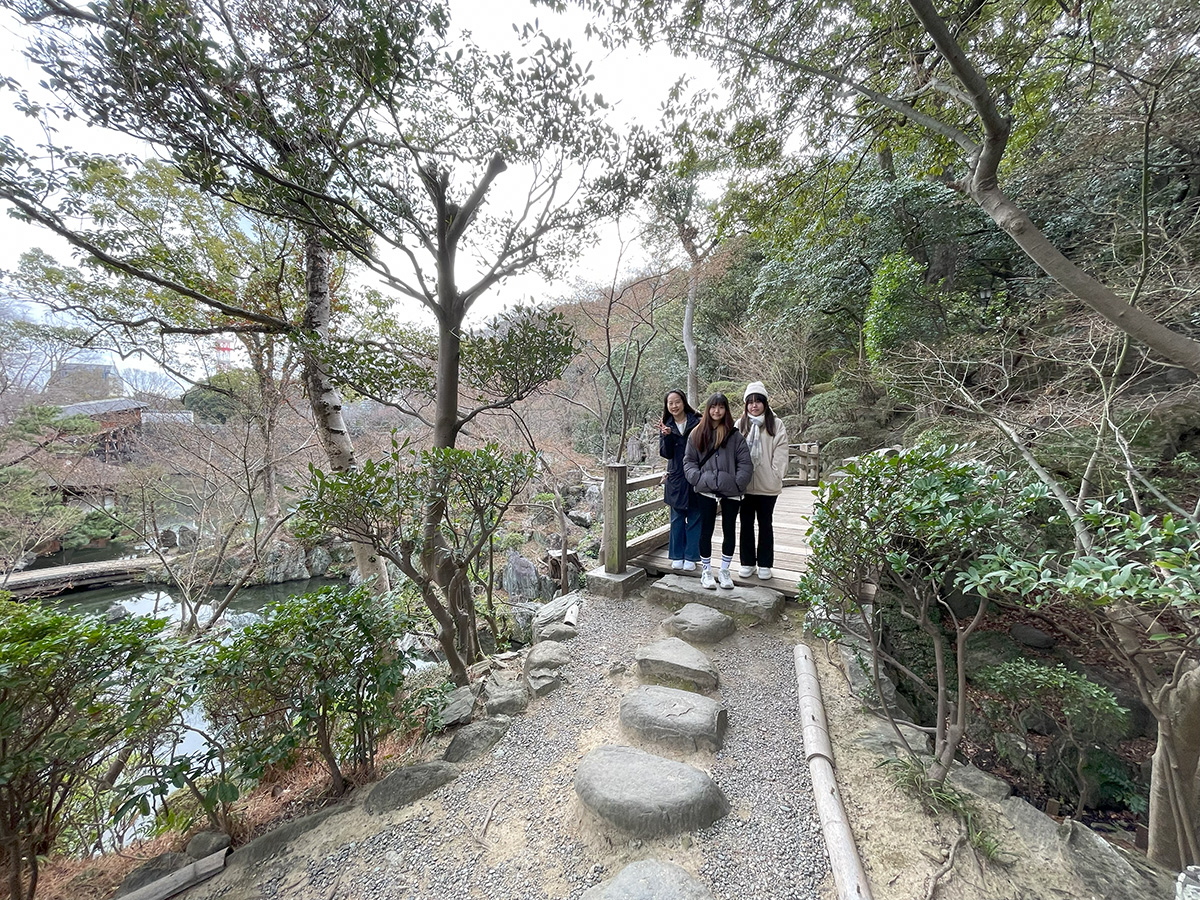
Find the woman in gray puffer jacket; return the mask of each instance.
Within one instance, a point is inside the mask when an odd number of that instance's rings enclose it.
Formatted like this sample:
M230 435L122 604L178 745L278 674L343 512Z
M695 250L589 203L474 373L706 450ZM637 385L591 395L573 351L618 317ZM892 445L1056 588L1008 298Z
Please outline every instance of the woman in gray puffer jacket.
M709 398L700 423L689 436L683 463L685 477L695 491L703 515L699 548L702 565L701 586L713 590L718 584L723 588L732 589L734 585L729 570L732 561L741 498L752 477L753 469L749 449L744 437L735 427L726 396L717 392ZM723 533L721 570L715 580L711 570L712 537L715 527L718 502L721 508Z

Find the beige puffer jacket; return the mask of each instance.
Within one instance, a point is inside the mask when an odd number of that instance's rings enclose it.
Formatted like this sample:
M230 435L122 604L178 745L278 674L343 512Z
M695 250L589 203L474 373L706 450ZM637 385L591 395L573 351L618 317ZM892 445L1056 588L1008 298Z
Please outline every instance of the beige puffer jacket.
M771 436L764 427L760 429L763 447L761 462L755 465L750 483L746 489L746 494L765 495L777 495L781 493L788 463L788 442L786 429L781 418L775 417L776 434ZM743 420L739 418L738 429L741 430Z

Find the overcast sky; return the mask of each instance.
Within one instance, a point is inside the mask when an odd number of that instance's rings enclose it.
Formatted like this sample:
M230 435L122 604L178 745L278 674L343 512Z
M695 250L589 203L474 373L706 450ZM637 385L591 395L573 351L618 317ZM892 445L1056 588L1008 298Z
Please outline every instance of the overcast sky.
M620 126L638 122L652 129L660 119L657 111L674 82L685 73L685 63L671 57L665 49L609 53L583 37L585 14L572 8L564 17L533 7L523 0L451 0L452 18L457 27L471 30L476 40L493 50L518 47L513 27L537 19L548 35L570 37L583 61L591 60L596 89L612 107L613 122ZM620 264L627 271L644 259L638 248L627 243L637 232L634 222L606 228L600 245L587 250L568 278L549 286L526 277L492 290L486 302L480 302L480 312L487 315L510 303L529 298L548 299L568 293L574 280L609 281ZM14 221L5 213L0 219L0 269L14 268L22 252L39 246L63 259L70 253L53 235L43 229ZM29 88L37 84L42 74L21 56L22 41L12 17L6 10L0 23L0 51L5 62L3 75L13 77ZM57 141L101 152L139 152L143 157L151 152L119 136L67 123ZM43 141L39 128L12 108L11 94L0 94L0 128L23 144ZM504 178L499 180L490 202L504 203ZM696 78L697 63L689 62L688 74ZM523 197L523 185L512 185Z

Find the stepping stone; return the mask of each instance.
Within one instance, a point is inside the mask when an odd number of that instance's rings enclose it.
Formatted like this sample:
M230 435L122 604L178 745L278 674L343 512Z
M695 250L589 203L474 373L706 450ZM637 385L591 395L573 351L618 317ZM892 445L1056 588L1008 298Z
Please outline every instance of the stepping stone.
M713 896L707 888L683 868L673 863L650 860L640 860L626 866L613 878L591 888L583 893L581 900L713 900Z
M580 799L589 810L616 827L637 837L658 837L704 828L726 815L729 810L728 802L720 790L707 774L686 764L662 758L630 747L602 746L589 752L580 762L575 776L575 790Z
M466 725L457 732L444 753L443 758L446 762L457 763L477 758L492 748L508 732L511 722L508 716L498 716Z
M644 685L625 695L620 702L620 721L622 726L644 739L685 752L704 750L715 752L721 749L727 724L727 712L724 706L715 700L692 692L654 685Z
M527 709L530 699L529 689L521 676L504 676L499 673L493 673L488 679L485 686L486 697L485 710L489 717L500 715L519 715Z
M699 603L719 610L736 617L744 617L765 622L777 621L783 607L784 599L782 594L770 588L756 586L752 587L739 586L731 590L706 590L700 587L697 579L679 575L667 575L657 580L647 588L646 596L650 600L673 607L689 603Z
M689 642L714 643L732 634L737 626L732 618L708 606L693 602L687 604L662 622L663 628L670 634Z
M639 674L652 681L675 683L703 692L713 691L719 683L717 671L707 656L681 639L673 637L636 649L635 656Z
M552 641L542 641L531 648L525 658L523 670L526 681L534 696L544 696L562 684L562 676L561 669L571 661L569 650L563 644Z

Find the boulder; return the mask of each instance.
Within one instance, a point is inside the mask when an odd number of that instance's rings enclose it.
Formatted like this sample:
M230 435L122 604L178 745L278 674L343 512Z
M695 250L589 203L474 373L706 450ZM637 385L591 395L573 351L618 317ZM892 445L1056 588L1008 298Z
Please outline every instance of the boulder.
M534 696L544 696L562 684L563 677L561 669L569 663L571 659L569 651L563 644L552 641L542 641L529 650L524 661L523 671L526 682Z
M527 709L530 699L529 689L522 678L501 675L500 673L492 673L485 684L485 709L488 716L521 714Z
M190 839L186 847L186 852L189 857L194 860L202 859L231 846L231 839L229 835L219 832L206 832L198 833Z
M712 900L712 895L706 887L683 868L673 863L650 860L640 860L626 866L613 878L591 888L583 893L581 900Z
M950 785L958 790L968 792L987 801L999 803L1009 798L1013 793L1012 788L1005 780L982 771L970 764L960 766L956 764L948 774L947 780Z
M468 685L457 688L448 694L446 705L440 713L440 722L443 727L465 724L471 721L477 694L480 685Z
M1056 640L1049 634L1034 627L1021 623L1014 623L1010 628L1010 636L1018 643L1034 649L1051 650L1056 644Z
M497 716L466 725L457 732L445 752L443 758L446 762L457 763L477 758L489 750L504 737L510 727L511 719L506 716Z
M375 785L367 796L364 806L365 812L374 815L401 808L428 794L457 777L458 768L447 761L433 761L405 767L389 775Z
M306 555L305 564L313 578L318 578L326 575L333 563L333 558L329 550L321 546L317 546L310 549Z
M707 827L728 813L729 807L725 797L707 774L686 764L662 758L630 747L602 746L589 752L580 762L575 776L575 790L583 804L596 815L618 828L637 837L659 837Z
M736 624L732 618L708 606L696 603L689 603L662 622L663 628L670 634L689 642L714 643L732 634L736 629Z
M719 682L717 671L707 656L682 640L673 637L636 649L635 656L639 674L646 679L660 682L677 683L704 692L715 690Z
M727 712L722 703L696 693L655 685L643 685L623 697L620 704L620 721L623 727L641 738L687 753L703 750L715 752L721 749L727 724Z
M535 635L535 641L541 642L546 641L561 643L571 640L578 636L578 630L573 626L560 623L553 623L537 631Z
M512 600L532 600L540 598L542 592L540 576L534 563L513 550L507 551L507 560L501 576L501 585Z
M275 828L236 850L228 859L228 867L235 867L255 866L272 857L288 851L291 843L301 836L316 828L330 818L343 814L353 808L349 806L336 806L323 809L298 819L293 819Z

